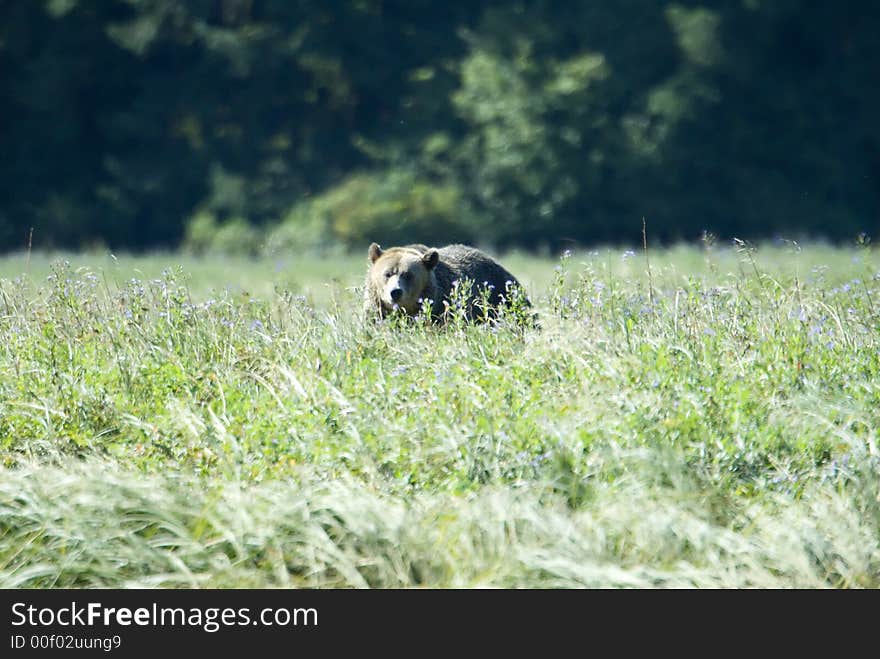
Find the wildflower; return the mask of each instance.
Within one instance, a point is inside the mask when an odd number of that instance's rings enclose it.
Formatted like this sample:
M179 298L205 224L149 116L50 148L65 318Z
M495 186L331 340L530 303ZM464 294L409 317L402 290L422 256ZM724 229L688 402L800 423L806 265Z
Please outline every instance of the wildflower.
M621 258L625 261L627 259L635 256L635 251L631 249L628 249L623 253Z
M255 319L251 324L250 329L253 330L260 331L264 331L264 326L262 322L258 319Z
M552 452L548 450L544 453L537 456L531 461L531 467L537 467L551 457Z

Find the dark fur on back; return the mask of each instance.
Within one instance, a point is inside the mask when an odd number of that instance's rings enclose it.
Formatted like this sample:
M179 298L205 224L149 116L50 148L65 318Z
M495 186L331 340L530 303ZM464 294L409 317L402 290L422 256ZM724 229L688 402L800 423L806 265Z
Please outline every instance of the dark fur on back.
M466 280L472 281L473 287L468 297L466 313L469 320L481 316L481 310L474 307L483 290L489 288L488 303L493 309L509 302L515 293L514 288L522 288L517 278L486 253L475 248L459 244L454 244L437 249L440 257L437 265L434 269L435 294L427 297L434 300L431 313L436 317L442 315L450 301L450 295L457 281L459 286Z

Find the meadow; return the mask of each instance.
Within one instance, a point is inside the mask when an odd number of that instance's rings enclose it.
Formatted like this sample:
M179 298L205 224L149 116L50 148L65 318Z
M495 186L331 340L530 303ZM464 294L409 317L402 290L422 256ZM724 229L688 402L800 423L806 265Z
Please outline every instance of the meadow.
M500 325L365 323L360 316L365 254L251 260L183 255L13 254L0 259L0 588L106 587L564 587L879 588L880 579L880 251L866 247L836 248L820 245L706 245L644 251L606 248L543 258L513 253L499 259L523 282L541 319L539 330Z

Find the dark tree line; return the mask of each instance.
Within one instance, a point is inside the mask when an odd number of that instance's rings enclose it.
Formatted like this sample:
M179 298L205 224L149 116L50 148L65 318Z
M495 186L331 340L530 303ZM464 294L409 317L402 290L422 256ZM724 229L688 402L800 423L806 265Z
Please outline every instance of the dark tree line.
M227 235L229 245L315 247L330 243L358 245L366 239L424 241L459 239L525 246L635 240L645 216L655 240L695 239L704 229L723 237L820 237L846 242L861 232L876 233L880 219L880 4L860 2L810 3L787 0L666 1L662 0L480 2L407 0L0 0L0 249L24 248L30 226L37 246L139 248L210 244L213 235Z

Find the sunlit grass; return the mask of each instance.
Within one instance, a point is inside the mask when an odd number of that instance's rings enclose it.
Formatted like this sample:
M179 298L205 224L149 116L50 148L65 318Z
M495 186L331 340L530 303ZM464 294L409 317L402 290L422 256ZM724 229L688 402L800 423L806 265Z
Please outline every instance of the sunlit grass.
M372 326L359 317L366 256L256 260L154 256L15 254L0 264L0 586L457 586L577 587L582 586L879 587L880 576L880 259L875 251L788 244L776 246L577 251L558 260L508 254L500 260L524 283L541 318L540 331L488 326Z

